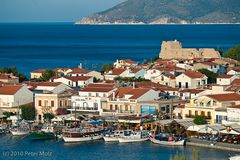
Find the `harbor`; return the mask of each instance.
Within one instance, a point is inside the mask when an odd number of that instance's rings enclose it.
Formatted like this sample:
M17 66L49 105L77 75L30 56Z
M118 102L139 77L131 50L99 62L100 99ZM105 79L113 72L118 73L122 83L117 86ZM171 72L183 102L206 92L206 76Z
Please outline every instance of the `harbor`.
M189 157L191 157L193 151L198 151L201 160L211 160L216 158L220 160L225 160L231 155L236 155L236 152L223 152L218 150L205 148L195 147L173 147L163 146L156 144L151 143L147 141L138 143L106 143L102 140L98 140L93 142L69 143L65 143L61 140L34 141L31 140L28 136L20 137L14 137L8 134L0 137L1 156L0 157L6 160L8 160L16 158L21 160L30 159L34 160L47 159L52 160L62 158L60 159L70 160L74 157L78 157L83 160L92 159L98 160L105 159L117 159L121 160L128 159L137 159L141 160L150 159L161 159L166 160L177 153L183 153ZM206 156L206 151L208 153Z

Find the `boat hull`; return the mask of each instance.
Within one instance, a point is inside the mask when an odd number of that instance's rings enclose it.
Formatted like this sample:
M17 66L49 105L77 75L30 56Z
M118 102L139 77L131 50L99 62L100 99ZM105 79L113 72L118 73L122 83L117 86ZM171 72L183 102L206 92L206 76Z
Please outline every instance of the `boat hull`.
M10 130L11 134L14 136L21 136L29 134L29 131L14 131Z
M105 142L118 142L119 141L117 137L109 137L105 136L103 137Z
M81 142L89 141L98 140L103 138L103 135L99 135L95 136L83 137L67 137L63 136L63 138L64 142L68 143Z
M40 133L34 132L30 134L31 139L34 140L40 140L51 139L55 139L56 138L55 134L50 132L48 133Z
M119 143L127 143L140 142L146 141L150 138L118 138Z
M184 144L185 140L177 141L163 141L157 140L153 138L150 138L150 141L153 143L162 145L173 146L184 146Z

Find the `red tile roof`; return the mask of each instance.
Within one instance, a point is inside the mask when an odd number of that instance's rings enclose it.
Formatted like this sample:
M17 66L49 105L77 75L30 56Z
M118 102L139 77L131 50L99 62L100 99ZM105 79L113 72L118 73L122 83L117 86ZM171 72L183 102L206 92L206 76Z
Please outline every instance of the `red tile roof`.
M234 76L232 75L228 75L224 74L226 75L220 75L216 78L230 78Z
M204 76L205 75L201 73L196 71L190 70L188 70L184 72L185 75L191 78L203 78Z
M222 94L208 95L207 96L218 101L240 101L240 95L236 93L231 93L227 94Z
M96 88L104 88L102 87L107 88L112 88L116 85L112 83L92 83L94 84L89 84L85 87Z
M86 87L82 89L79 91L84 92L108 92L114 89L112 88L107 88L93 87Z
M72 72L69 73L72 74L86 74L90 72L91 71L79 68L74 68L73 67Z
M36 88L40 86L42 86L47 87L45 86L50 87L55 87L63 83L59 82L36 82L24 81L26 82L22 82L22 84L26 84L26 85L31 87L28 89L33 90Z
M90 79L91 78L93 77L90 76L64 76L66 77L62 77L68 79L75 82L78 81L86 81Z
M44 69L37 69L39 70L34 70L30 72L32 73L45 73L47 71Z
M236 92L240 90L240 85L232 85L228 87L227 86L226 91L231 91Z
M202 64L210 66L214 66L218 65L218 64L211 62L201 62Z
M119 75L123 73L126 69L120 68L115 68L111 71L113 72L109 74L111 75Z
M231 84L236 85L240 85L240 78L236 78L238 79L234 79Z
M117 89L114 93L115 93L115 97L118 98L122 98L126 95L133 95L128 99L136 99L140 97L150 90L149 88L133 88L125 87L121 87ZM113 97L113 94L109 96L110 98Z
M205 90L197 89L182 89L184 90L179 90L180 93L184 93L187 92L195 94L197 94L204 91Z
M125 63L132 64L136 63L132 60L130 59L126 59L122 61L125 61Z
M21 89L23 87L20 85L16 85L12 86L1 86L0 89L0 95L13 95Z
M171 79L175 79L177 77L175 75L171 74L162 74L165 76Z
M136 73L140 71L142 68L137 67L131 70L133 72L131 73Z
M229 70L233 70L239 72L240 72L240 66L236 66L238 67L233 67Z
M6 74L0 74L0 79L18 79L18 77L12 75Z

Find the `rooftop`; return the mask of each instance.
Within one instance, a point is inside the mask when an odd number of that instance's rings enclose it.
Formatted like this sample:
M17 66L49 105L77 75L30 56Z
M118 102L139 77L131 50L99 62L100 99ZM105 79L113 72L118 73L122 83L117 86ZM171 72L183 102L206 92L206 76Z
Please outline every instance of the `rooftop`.
M191 70L188 70L184 72L185 75L191 78L203 78L205 75L199 72Z
M236 93L231 93L227 94L222 94L208 95L207 96L218 101L240 101L240 95Z
M11 85L7 86L1 86L0 89L0 94L3 95L14 95L17 91L21 89L23 87L20 85L14 85L10 86Z

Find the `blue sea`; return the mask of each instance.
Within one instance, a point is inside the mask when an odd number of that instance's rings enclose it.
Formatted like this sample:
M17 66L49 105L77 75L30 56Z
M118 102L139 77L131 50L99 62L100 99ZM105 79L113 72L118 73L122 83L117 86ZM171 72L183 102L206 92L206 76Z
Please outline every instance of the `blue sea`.
M172 147L164 146L153 144L148 141L144 142L128 144L110 143L106 143L102 140L97 141L93 142L83 142L72 144L67 144L60 140L33 141L27 136L23 137L14 137L8 134L9 135L0 135L0 160L14 160L12 159L21 160L83 160L168 160L172 157L177 154L183 154L191 160L192 154L194 152L199 154L200 160L227 160L229 155L236 155L236 153L218 150L195 147Z
M159 55L160 47L162 41L174 40L176 39L182 42L183 47L210 47L219 49L225 51L229 48L234 46L240 43L240 25L76 25L69 23L10 23L6 24L0 24L0 66L15 66L22 72L28 75L30 71L36 69L64 67L76 67L81 62L86 69L100 69L103 64L107 63L111 63L117 59L129 58L141 63L145 60Z

